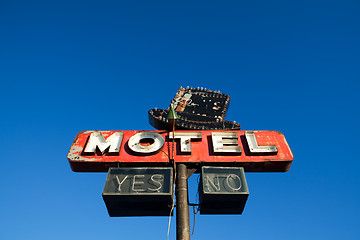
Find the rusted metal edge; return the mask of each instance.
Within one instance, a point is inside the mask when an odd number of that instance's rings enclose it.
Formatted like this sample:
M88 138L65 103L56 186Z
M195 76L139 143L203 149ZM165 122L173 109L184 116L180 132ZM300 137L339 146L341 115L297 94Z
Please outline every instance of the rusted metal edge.
M184 163L189 169L195 169L194 173L198 173L202 166L212 166L235 167L244 167L245 172L287 172L290 168L292 163L292 159L291 161L279 161L257 162L221 162L220 164L216 162L198 163L181 162L177 162L177 164ZM163 162L159 163L148 163L144 162L136 163L112 162L73 162L69 161L71 168L74 172L107 172L110 167L171 167L173 164Z

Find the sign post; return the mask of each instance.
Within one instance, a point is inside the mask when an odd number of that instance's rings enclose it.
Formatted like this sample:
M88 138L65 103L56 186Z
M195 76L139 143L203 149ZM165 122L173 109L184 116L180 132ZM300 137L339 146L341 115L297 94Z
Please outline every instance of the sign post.
M190 226L189 216L188 193L187 172L187 168L185 164L178 164L176 167L176 204L176 232L177 240L190 240Z

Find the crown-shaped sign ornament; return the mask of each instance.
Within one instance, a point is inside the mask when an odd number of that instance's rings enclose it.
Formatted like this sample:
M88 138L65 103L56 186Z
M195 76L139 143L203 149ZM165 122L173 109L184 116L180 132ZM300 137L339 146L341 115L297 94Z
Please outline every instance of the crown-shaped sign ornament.
M175 124L176 129L183 130L240 130L240 125L234 121L235 122L226 121L225 118L226 113L229 106L230 96L224 94L219 91L212 91L205 88L186 88L180 87L170 105L168 109L157 109L157 108L149 110L149 123L155 128L159 130L164 130L169 129L169 119L176 119Z

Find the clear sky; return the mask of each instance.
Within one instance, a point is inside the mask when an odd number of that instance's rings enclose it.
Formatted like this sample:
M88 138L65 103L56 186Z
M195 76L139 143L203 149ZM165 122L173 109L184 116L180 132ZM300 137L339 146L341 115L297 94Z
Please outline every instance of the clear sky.
M154 130L148 122L147 110L155 107L166 108L180 86L205 87L212 90L220 90L232 97L226 119L239 121L243 130L277 130L284 134L295 156L291 170L286 173L246 173L250 194L243 215L215 216L196 215L195 239L360 239L359 219L360 215L359 137L360 23L360 1L138 1L116 1L68 0L38 1L0 0L0 104L1 108L0 127L1 164L0 185L0 239L166 239L168 217L110 218L101 196L107 173L73 173L66 158L67 153L77 133L83 130ZM195 203L196 179L196 175L190 179L190 200ZM171 220L170 239L175 239L175 218Z

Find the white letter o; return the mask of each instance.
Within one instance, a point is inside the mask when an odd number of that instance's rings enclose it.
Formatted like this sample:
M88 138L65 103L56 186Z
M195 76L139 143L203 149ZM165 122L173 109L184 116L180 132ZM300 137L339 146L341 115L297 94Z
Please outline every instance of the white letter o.
M128 144L129 148L133 151L140 154L152 154L158 152L163 146L165 141L163 137L163 136L158 133L152 132L141 132L134 135L129 139ZM154 142L149 145L142 145L141 142L142 139L152 139L153 141Z

